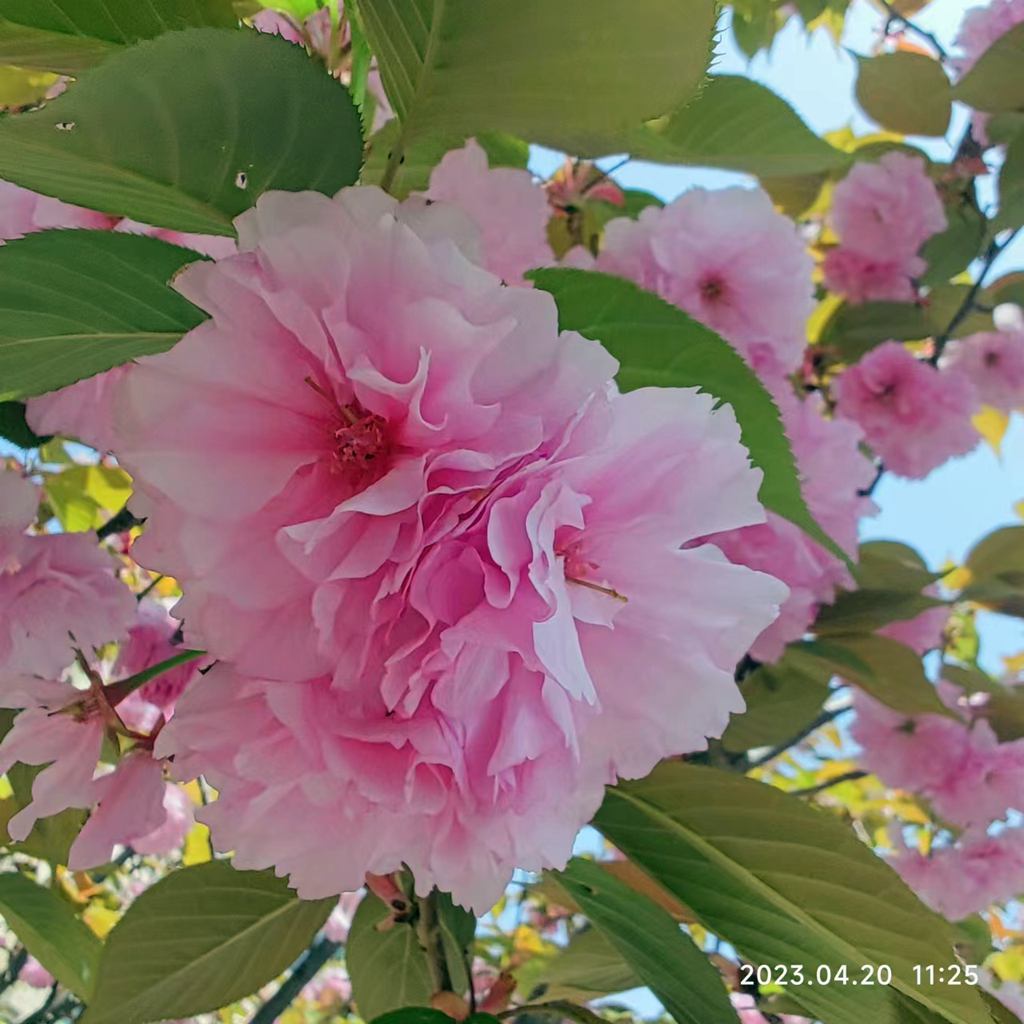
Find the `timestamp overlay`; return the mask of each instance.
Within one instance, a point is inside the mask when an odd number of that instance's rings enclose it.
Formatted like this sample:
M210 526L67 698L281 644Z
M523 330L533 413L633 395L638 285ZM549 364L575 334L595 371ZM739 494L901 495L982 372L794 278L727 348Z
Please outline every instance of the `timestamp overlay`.
M889 986L897 979L893 968L884 964L866 964L858 966L819 964L812 970L801 964L755 965L743 962L738 970L740 987L763 989L769 986L777 986L789 988L821 986ZM953 962L945 964L914 964L910 969L910 977L903 979L917 986L976 986L981 978L979 965Z

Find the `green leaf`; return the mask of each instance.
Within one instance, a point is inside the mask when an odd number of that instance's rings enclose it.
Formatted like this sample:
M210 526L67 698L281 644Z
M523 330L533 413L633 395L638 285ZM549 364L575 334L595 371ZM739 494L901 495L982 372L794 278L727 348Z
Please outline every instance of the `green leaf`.
M892 131L910 135L943 136L948 126L952 108L950 83L939 61L919 52L897 51L868 58L858 58L857 99L864 111L881 126Z
M377 928L391 916L391 910L374 894L367 894L359 904L350 930L346 947L346 964L352 983L353 997L363 1020L371 1021L383 1014L413 1005L427 1005L433 993L430 971L413 925L407 922L398 922L381 932Z
M920 340L932 334L927 317L921 308L911 303L883 302L870 302L856 305L844 303L832 315L822 330L820 344L836 353L844 361L853 363L873 348L887 340Z
M811 723L819 714L828 695L832 671L821 663L802 656L799 645L791 645L777 664L760 666L742 681L741 690L746 706L745 712L732 718L721 740L727 750L740 752L759 747L773 747L796 735L804 725Z
M803 648L810 656L818 658L846 680L854 683L877 700L891 708L909 715L932 713L956 718L955 713L946 707L927 677L920 657L910 648L887 637L872 634L832 636L805 644Z
M71 907L50 890L41 887L14 870L0 876L0 914L23 945L60 983L84 1001L89 998L94 981L102 947L95 935L73 914Z
M73 75L83 71L124 47L169 31L195 26L234 27L239 23L231 0L97 0L0 0L0 63Z
M596 928L590 928L574 935L567 946L545 967L536 980L538 986L544 986L540 995L545 999L563 999L585 1003L604 996L638 987L642 984L636 973L626 962L604 933ZM530 998L540 997L531 993ZM563 882L560 874L557 881Z
M224 861L212 861L172 872L141 894L109 935L100 963L98 981L81 1024L137 1024L212 1011L250 994L282 972L301 953L326 919L337 900L302 901L272 872L237 871Z
M736 1018L719 973L666 912L592 862L574 858L557 877L594 925L599 928L679 1024L735 1024Z
M459 994L466 993L473 981L467 967L472 961L471 948L474 940L476 928L476 918L474 914L459 905L454 904L450 894L437 892L435 897L438 922L446 964L453 991Z
M1024 526L1010 526L993 531L977 543L968 554L964 563L972 578L959 596L963 599L976 601L993 610L1012 615L1024 617Z
M125 471L116 466L92 465L76 465L46 477L44 484L45 492L54 511L65 530L69 532L80 532L97 529L124 507L132 491L131 479Z
M1014 228L1024 225L1024 131L1020 131L1008 144L999 177L999 208L993 224L995 230Z
M905 1024L907 1008L921 1007L954 1024L987 1024L987 1014L975 990L941 985L915 988L913 964L951 964L953 941L950 925L921 905L897 875L858 840L840 820L778 790L742 776L675 761L663 763L646 779L611 788L593 824L624 852L690 906L709 930L734 945L744 958L758 965L802 964L811 981L818 965L847 966L851 977L861 981L863 965L888 965L893 971L893 986L804 985L790 990L817 1017L832 1024Z
M949 325L964 303L972 286L965 283L950 283L933 287L928 296L928 303L926 311L930 334L945 335ZM991 314L973 310L957 324L956 330L959 337L964 337L972 333L993 329Z
M0 438L4 438L20 448L26 449L38 447L49 441L50 437L40 437L33 432L26 421L26 408L23 402L9 401L0 401Z
M408 1007L388 1012L374 1019L371 1024L452 1024L452 1018L441 1011L427 1007Z
M938 285L963 271L979 255L987 232L988 222L974 204L964 201L945 205L948 228L927 240L920 252L928 267L921 281L928 285Z
M501 131L582 156L622 152L630 131L690 100L703 78L710 59L716 9L713 0L651 0L639 5L624 5L618 0L589 0L584 4L556 4L544 0L438 0L360 0L360 12L390 100L403 126L403 144L428 135L467 135L485 129Z
M894 622L909 620L930 609L947 603L920 593L909 593L901 590L863 589L841 592L833 604L822 607L814 624L814 631L821 636L838 636L871 632Z
M860 544L855 575L859 586L864 588L897 590L907 593L918 593L939 579L944 573L931 571L920 554L908 545L898 541L876 540Z
M731 169L766 176L802 175L839 168L849 162L850 158L821 139L810 130L787 102L765 87L743 76L719 75L711 78L696 100L678 110L662 125L635 132L630 149L635 157L662 162Z
M405 198L410 192L427 190L431 173L446 153L464 145L466 137L430 135L405 148L402 161L392 179L389 191L398 198ZM389 158L399 141L400 123L393 118L367 140L366 160L361 173L361 182L365 184L380 184L385 174ZM478 132L474 138L486 152L490 167L507 166L525 168L529 157L529 148L526 143L511 136L495 132Z
M187 332L204 320L206 315L168 286L170 279L186 264L201 258L197 253L149 237L102 231L58 231L36 233L0 247L0 401L48 392L136 358L168 350Z
M953 89L953 98L977 110L995 113L1024 110L1024 76L1019 73L1024 60L1024 23L1016 25L996 40Z
M0 178L69 202L180 231L233 235L232 219L252 206L266 190L315 190L330 194L357 179L362 149L360 119L346 89L301 49L276 36L251 31L198 28L167 34L124 50L87 74L69 91L37 112L0 120Z
M765 472L758 498L769 509L785 517L848 563L849 559L812 518L800 490L795 461L773 400L745 361L727 342L674 306L624 280L604 274L572 269L543 269L530 273L537 287L552 294L557 302L561 329L576 331L600 343L621 362L617 380L624 392L647 386L674 387L697 387L732 406L740 426L743 444L748 448L752 462Z

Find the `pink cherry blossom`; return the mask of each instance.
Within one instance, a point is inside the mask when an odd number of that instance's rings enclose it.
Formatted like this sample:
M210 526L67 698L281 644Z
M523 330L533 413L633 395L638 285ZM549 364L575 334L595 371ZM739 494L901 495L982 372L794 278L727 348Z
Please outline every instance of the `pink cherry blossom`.
M31 987L39 989L48 989L54 985L57 979L34 957L30 955L25 961L18 975L18 979Z
M42 230L57 228L86 228L102 230L110 229L118 219L104 214L67 204L59 200L33 192L5 181L0 181L0 245L5 240L11 240Z
M801 401L792 396L787 382L777 393L786 432L791 442L803 483L804 495L817 522L852 556L856 555L858 519L874 512L873 502L857 493L871 483L875 471L859 449L860 429L848 421L825 419L820 398L810 397ZM758 638L750 652L758 661L773 662L780 657L786 644L803 636L815 618L820 605L834 600L837 586L852 587L853 583L844 564L793 524L771 512L766 522L711 537L731 561L771 574L788 585L790 592L777 619Z
M952 846L936 849L927 857L916 852L902 851L889 861L926 904L950 920L957 921L988 908L991 904L1004 902L1024 891L1024 833L1019 829L1006 829L997 835L969 834Z
M982 403L1005 412L1024 407L1024 331L996 331L971 335L948 346L941 362L943 368L955 368L963 372L974 386Z
M877 259L910 259L916 256L924 241L947 227L946 216L936 188L926 172L924 159L897 151L884 154L877 162L857 162L834 190L830 219L843 248Z
M312 980L303 987L300 998L325 1009L332 1009L350 1002L352 997L352 987L347 970L339 965L329 965L320 970Z
M135 603L129 590L117 580L115 562L96 542L94 536L83 534L28 535L24 532L36 516L37 488L11 471L0 471L0 667L5 673L55 677L73 661L75 647L87 651L116 639L134 616Z
M154 227L125 218L118 222L114 230L122 233L139 234L160 239L171 244L190 249L212 258L217 259L232 255L238 250L234 238L225 236L184 233L170 229Z
M972 7L966 11L954 42L954 47L960 51L960 55L954 58L954 66L961 76L971 69L982 54L987 51L994 42L1019 23L1024 22L1024 0L991 0L987 5Z
M913 279L923 273L926 267L924 261L916 256L902 260L885 259L863 254L854 250L840 246L829 250L823 263L824 282L827 288L842 295L852 304L881 301L912 302L917 294Z
M338 903L331 912L324 926L324 934L327 939L343 944L347 939L355 913L362 898L362 894L358 892L351 892L341 894Z
M893 473L912 478L921 478L953 456L965 454L977 445L979 437L970 420L978 405L976 392L967 377L956 369L938 370L916 358L898 342L890 341L875 348L839 376L834 385L838 416L858 422L868 442Z
M138 822L133 823L131 832L122 839L115 836L115 842L127 842L137 853L147 855L164 855L180 848L195 822L193 802L181 787L171 783L165 783L162 803L164 814L164 821L150 832L142 835L134 835L140 826Z
M471 139L462 148L448 152L432 172L426 196L430 199L448 202L467 212L480 230L483 265L511 285L522 284L524 273L530 269L551 264L553 257L547 238L547 224L551 213L546 193L528 171L507 167L489 168L487 154L475 140Z
M776 211L764 191L734 188L711 191L695 187L665 207L646 207L635 222L627 218L614 219L606 227L604 248L597 260L597 269L628 278L685 310L731 342L759 372L777 377L798 368L805 345L805 323L813 307L812 261L794 223Z
M927 609L911 619L895 621L878 630L879 634L905 645L921 655L942 646L944 633L950 617L950 609L948 605L940 605Z
M132 364L126 364L82 380L56 391L27 399L26 419L35 433L42 436L57 435L76 439L101 451L108 451L113 446L112 397L118 383L130 370Z

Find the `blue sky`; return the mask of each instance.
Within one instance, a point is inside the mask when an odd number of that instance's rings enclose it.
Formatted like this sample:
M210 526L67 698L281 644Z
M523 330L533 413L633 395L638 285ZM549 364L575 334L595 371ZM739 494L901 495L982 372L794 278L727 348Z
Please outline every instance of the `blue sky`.
M975 541L995 527L1020 521L1012 507L1024 497L1024 416L1014 415L999 458L984 443L968 456L951 461L920 482L885 477L874 495L881 514L862 523L863 539L896 538L915 546L935 569L949 560L960 560ZM857 65L849 50L864 55L872 53L885 18L869 0L853 0L846 22L842 47L836 47L830 35L822 29L808 37L796 17L778 35L770 52L749 61L733 46L729 30L724 33L716 71L748 74L788 100L814 131L821 133L850 125L859 135L878 128L857 109L853 96ZM614 174L623 186L645 189L669 200L695 184L712 187L754 183L742 174L703 169L667 167L631 161ZM1001 656L1024 651L1024 621L986 614L982 626L983 640L982 661L991 672L1001 670ZM961 0L934 0L912 20L938 37L949 50L964 12L974 5ZM967 112L957 109L945 140L913 140L937 158L947 158L962 132ZM1024 238L1020 238L993 268L989 280L1024 266ZM537 149L531 166L545 176L558 167L559 155ZM992 192L987 182L982 188L983 201Z

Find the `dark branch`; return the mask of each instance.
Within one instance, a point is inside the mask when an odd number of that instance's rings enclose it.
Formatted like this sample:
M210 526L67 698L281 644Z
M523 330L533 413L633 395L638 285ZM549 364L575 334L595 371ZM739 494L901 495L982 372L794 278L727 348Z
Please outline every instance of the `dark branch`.
M126 531L143 524L145 520L137 518L126 506L108 521L96 530L98 539L102 540L112 535Z
M322 937L311 946L273 996L267 1000L251 1019L250 1024L273 1024L288 1008L297 997L305 986L340 948L340 943Z
M801 789L788 791L790 796L809 797L845 782L854 781L867 777L868 772L861 770L851 770L814 786Z

